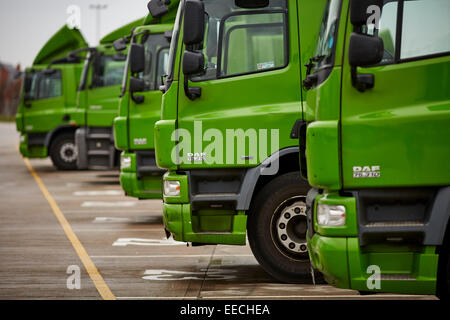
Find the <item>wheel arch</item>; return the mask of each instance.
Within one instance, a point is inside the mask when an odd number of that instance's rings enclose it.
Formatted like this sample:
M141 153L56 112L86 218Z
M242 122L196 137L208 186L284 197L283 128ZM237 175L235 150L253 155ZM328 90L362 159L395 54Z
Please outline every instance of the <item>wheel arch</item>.
M75 136L75 132L78 128L70 125L61 125L49 132L47 134L44 141L44 144L49 150L53 142L56 137L63 133L73 133Z
M427 229L425 241L424 245L437 245L439 246L444 244L444 241L449 241L450 237L450 227L449 223L450 217L450 186L439 189L434 200L427 225Z
M259 166L248 170L245 175L241 188L241 192L237 206L237 210L241 210L248 211L252 206L253 201L261 190L269 183L281 175L292 172L299 172L300 168L299 161L299 147L290 147L281 150L270 157ZM265 168L269 167L278 161L278 169L276 173L271 175L264 175L263 172Z

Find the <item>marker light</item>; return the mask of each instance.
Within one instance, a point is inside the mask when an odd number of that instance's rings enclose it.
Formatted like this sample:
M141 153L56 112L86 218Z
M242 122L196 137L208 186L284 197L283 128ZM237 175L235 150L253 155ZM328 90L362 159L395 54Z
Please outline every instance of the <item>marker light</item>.
M124 169L130 168L132 163L131 157L122 157L121 160L121 168Z
M345 207L340 205L333 205L319 204L317 208L317 223L322 226L344 226L346 221L346 214Z
M164 195L170 197L176 197L180 196L180 188L181 190L180 182L178 181L164 181Z

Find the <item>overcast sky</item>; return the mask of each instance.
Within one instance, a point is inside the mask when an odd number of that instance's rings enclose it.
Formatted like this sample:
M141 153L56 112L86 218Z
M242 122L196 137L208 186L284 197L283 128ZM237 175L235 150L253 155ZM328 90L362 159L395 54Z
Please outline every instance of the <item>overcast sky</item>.
M66 23L69 17L67 10L70 5L77 5L81 10L81 31L90 45L95 45L97 39L95 10L89 8L90 4L104 4L108 5L107 9L101 11L101 37L121 26L144 16L148 14L147 6L148 0L0 0L0 61L14 65L20 63L22 67L30 66L38 52L50 37Z

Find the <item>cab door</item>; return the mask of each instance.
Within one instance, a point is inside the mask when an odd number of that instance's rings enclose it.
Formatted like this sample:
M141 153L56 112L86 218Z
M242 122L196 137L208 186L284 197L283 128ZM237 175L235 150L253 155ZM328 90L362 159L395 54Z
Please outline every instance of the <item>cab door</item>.
M301 94L298 37L297 8L296 1L271 1L267 7L250 10L237 7L234 0L204 2L207 20L206 35L202 51L205 57L206 70L204 74L190 79L186 83L201 90L201 96L193 101L185 93L183 86L185 75L180 71L180 84L178 104L178 133L189 132L191 136L191 148L180 153L180 168L200 168L206 165L210 168L229 167L250 167L258 164L270 155L272 151L296 145L296 141L290 138L290 133L301 111ZM266 154L258 152L267 148ZM265 146L257 149L258 143Z
M61 124L62 120L62 114L64 113L65 103L63 93L63 73L61 69L53 68L54 69L36 70L32 70L27 73L27 77L30 77L31 85L29 92L26 92L24 96L23 119L24 131L30 133L40 133L49 132Z
M129 145L131 150L139 150L154 149L154 125L161 117L161 108L162 92L158 89L162 84L162 79L167 73L170 39L165 37L164 33L149 34L141 40L145 48L146 55L145 70L140 76L145 82L145 92L135 94L143 97L144 101L140 103L135 99L131 97L129 107ZM167 31L171 29L168 25Z
M118 115L118 103L125 65L126 56L120 54L112 55L108 55L101 53L96 53L92 64L91 79L87 94L86 112L87 114L87 127L111 127L113 123L113 119Z
M358 73L374 74L374 88L360 92L353 86L347 51L343 72L341 133L343 182L345 188L426 186L447 185L450 180L450 92L449 88L450 74L450 22L449 18L450 4L449 0L406 0L404 1L385 1L379 26L378 35L384 42L384 58L380 64L372 67L358 69ZM353 28L348 21L347 44ZM370 25L368 30L374 29Z

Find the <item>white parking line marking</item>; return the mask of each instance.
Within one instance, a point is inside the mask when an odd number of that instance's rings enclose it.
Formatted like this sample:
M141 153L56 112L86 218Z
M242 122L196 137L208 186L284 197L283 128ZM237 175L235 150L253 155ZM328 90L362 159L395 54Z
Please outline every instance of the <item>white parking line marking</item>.
M152 270L150 269L145 271L143 279L153 281L177 281L196 280L200 281L209 280L229 280L236 279L236 270L231 270L209 269L204 268L194 272L190 271L186 271L166 270L160 269Z
M128 223L132 221L130 218L122 218L104 217L96 217L93 222L94 223Z
M119 246L123 247L131 245L138 246L186 246L186 243L176 241L172 239L150 239L130 238L120 238L114 242L112 246Z
M87 201L82 203L81 207L106 207L110 208L117 207L132 207L136 205L137 203L138 202L124 201L111 202L107 202L97 201L99 202L93 201Z
M124 195L123 191L117 190L104 190L102 191L77 191L73 192L73 195L76 196L119 196Z
M112 217L96 217L93 221L93 223L143 223L143 224L147 223L151 223L158 219L162 220L162 218L161 217L151 216L141 216L139 217L130 218Z

